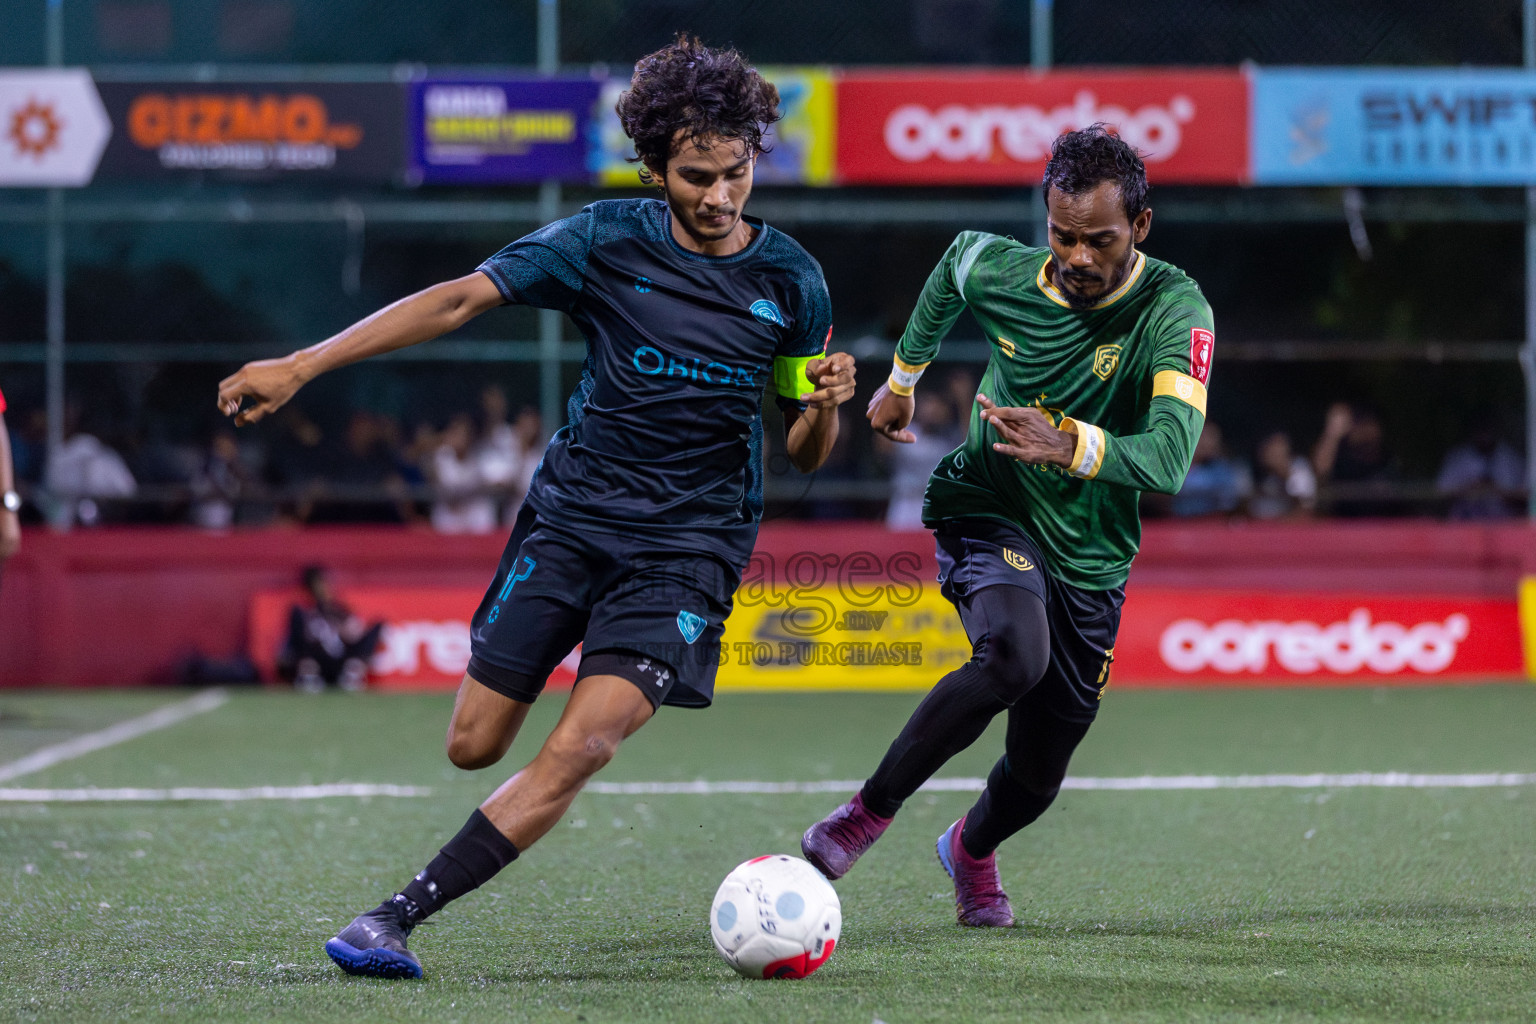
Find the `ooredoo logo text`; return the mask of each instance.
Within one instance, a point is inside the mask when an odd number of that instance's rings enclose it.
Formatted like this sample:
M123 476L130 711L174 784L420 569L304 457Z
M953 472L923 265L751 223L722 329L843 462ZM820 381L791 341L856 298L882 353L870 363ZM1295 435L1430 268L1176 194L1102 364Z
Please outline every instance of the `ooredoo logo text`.
M1052 143L1060 134L1100 122L1109 124L1150 163L1164 162L1179 151L1184 126L1194 119L1197 107L1190 97L1176 93L1164 104L1148 104L1133 110L1100 101L1093 91L1081 90L1070 103L1048 108L1026 104L1016 106L951 104L935 109L919 104L905 104L892 111L885 124L884 137L888 150L900 160L915 163L936 157L947 162L990 161L1000 156L1026 164L1048 159Z
M1427 621L1408 626L1392 621L1374 621L1368 608L1355 608L1345 620L1324 625L1310 621L1243 621L1231 619L1209 624L1191 617L1173 622L1162 633L1158 649L1165 664L1179 673L1210 671L1227 674L1264 672L1274 666L1293 674L1319 673L1352 674L1363 670L1384 675L1408 671L1425 674L1441 673L1453 663L1460 645L1470 634L1468 615L1454 612L1442 621Z

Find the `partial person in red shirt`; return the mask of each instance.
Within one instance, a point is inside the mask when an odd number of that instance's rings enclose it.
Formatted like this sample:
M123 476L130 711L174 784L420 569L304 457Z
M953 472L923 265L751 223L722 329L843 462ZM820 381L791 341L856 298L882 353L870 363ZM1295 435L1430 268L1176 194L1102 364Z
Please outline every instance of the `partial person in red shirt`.
M19 520L20 498L16 490L11 449L3 415L6 409L4 394L0 391L0 571L3 571L4 564L19 549L21 537Z

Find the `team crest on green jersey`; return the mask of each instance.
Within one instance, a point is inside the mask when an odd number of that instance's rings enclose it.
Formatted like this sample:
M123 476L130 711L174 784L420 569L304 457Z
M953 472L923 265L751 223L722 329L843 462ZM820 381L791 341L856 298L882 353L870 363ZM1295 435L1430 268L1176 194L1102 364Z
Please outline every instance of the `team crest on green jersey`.
M1118 366L1122 346L1118 344L1101 345L1095 350L1092 371L1099 379L1107 381L1114 372Z

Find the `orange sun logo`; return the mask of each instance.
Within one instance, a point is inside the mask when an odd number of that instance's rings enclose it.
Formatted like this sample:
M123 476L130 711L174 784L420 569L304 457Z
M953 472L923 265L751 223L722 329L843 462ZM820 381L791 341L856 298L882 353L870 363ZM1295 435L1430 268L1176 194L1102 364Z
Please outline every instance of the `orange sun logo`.
M8 137L16 144L18 156L29 154L39 161L51 150L57 148L63 123L57 116L52 106L39 103L36 99L29 99L26 105L13 112Z

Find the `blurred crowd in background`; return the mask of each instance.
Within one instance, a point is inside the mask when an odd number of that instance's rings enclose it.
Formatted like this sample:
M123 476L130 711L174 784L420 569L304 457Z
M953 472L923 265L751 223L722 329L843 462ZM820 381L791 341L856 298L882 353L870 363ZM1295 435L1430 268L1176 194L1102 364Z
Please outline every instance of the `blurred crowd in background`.
M501 387L489 384L480 391L478 408L454 414L444 421L406 424L386 413L357 408L345 416L339 430L328 431L295 402L257 429L216 426L202 446L168 441L134 445L123 453L85 427L91 418L78 403L70 402L65 442L53 460L47 458L40 415L14 416L12 435L18 481L33 519L63 528L90 527L108 523L187 523L210 530L285 524L360 523L420 524L443 533L488 533L512 522L548 440L538 410L526 407L513 412Z
M372 523L416 525L443 533L490 533L510 526L549 438L537 409L512 406L500 384L482 385L470 407L435 420L414 420L365 407L313 415L296 401L255 429L213 424L201 444L127 439L92 429L89 407L71 401L64 446L48 460L41 411L14 408L10 417L18 483L27 504L23 519L69 529L117 523L184 523L211 530L291 524ZM1185 486L1176 495L1143 495L1144 518L1303 519L1316 516L1361 517L1432 515L1457 520L1490 520L1523 515L1528 475L1524 457L1508 440L1491 411L1469 419L1462 436L1449 439L1433 481L1409 479L1379 416L1367 406L1340 401L1325 409L1314 432L1262 431L1252 445L1231 445L1215 417L1206 421ZM895 444L873 436L862 421L863 398L844 407L841 437L823 471L806 479L787 467L774 412L766 412L765 457L769 517L882 520L891 529L921 529L922 496L937 460L960 443L971 422L979 373L969 366L932 373L918 392L912 444Z

